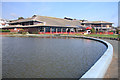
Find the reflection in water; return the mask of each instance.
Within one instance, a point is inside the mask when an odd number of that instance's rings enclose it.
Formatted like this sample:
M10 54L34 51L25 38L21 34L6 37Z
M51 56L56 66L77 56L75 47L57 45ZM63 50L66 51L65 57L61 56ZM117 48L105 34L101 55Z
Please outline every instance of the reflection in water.
M3 37L2 40L3 40L2 45L2 51L3 69L3 78L78 78L82 76L100 57L105 51L106 50L106 46L99 42L85 39L74 39L64 38L66 39L60 38L33 38L27 37L29 38L11 37Z

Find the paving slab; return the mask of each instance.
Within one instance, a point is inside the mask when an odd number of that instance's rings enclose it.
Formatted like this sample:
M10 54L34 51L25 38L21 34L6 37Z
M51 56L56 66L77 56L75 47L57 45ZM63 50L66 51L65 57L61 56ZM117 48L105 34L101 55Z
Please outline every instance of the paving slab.
M120 41L115 40L103 39L106 41L112 44L113 48L113 58L111 63L104 77L105 78L118 78L118 42Z

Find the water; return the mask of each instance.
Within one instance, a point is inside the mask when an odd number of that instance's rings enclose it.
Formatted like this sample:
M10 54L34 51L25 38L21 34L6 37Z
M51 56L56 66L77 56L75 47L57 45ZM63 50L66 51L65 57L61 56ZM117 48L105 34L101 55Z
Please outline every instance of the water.
M3 78L80 78L103 54L106 50L107 49L105 45L99 42L91 40L83 39L73 39L66 38L68 39L58 38L33 38L27 37L29 38L11 37L3 37L2 40L2 64Z

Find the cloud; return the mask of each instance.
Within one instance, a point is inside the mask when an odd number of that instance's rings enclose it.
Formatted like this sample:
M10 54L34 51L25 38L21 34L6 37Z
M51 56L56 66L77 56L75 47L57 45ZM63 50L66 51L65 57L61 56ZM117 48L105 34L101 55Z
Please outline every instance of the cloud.
M10 13L10 16L13 18L18 18L19 16L15 13Z
M17 17L18 17L18 15L14 13L10 13L10 16Z

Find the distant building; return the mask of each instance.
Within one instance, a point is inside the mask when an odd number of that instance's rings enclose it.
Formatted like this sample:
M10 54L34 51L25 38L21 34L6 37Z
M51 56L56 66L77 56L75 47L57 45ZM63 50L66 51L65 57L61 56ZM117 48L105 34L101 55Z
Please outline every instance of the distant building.
M81 26L82 25L85 27L92 27L97 31L108 31L112 29L112 24L114 23L103 21L85 21L81 22Z
M9 26L9 23L8 25L9 21L4 19L0 19L0 28L1 28Z

